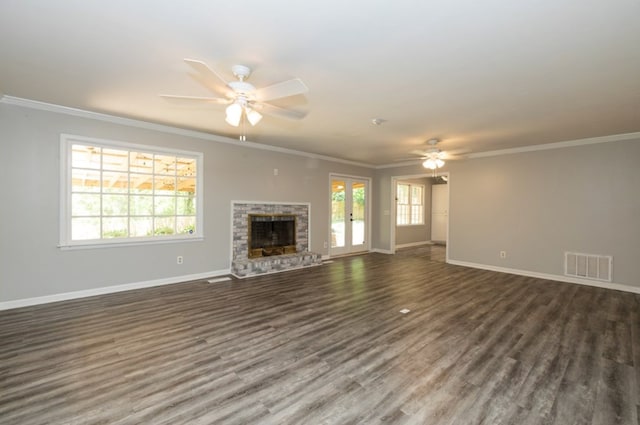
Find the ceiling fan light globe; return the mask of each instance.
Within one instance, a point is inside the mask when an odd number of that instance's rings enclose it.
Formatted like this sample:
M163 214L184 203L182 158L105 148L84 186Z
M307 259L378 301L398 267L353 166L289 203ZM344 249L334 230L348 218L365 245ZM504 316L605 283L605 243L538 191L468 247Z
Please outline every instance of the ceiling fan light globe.
M233 119L228 116L225 119L226 122L231 125L235 127L238 127L239 125L239 119L238 121L234 121Z
M246 110L248 122L253 126L255 126L262 119L262 115L258 112L256 110L250 109L249 108Z
M422 163L423 167L428 169L435 170L437 167L436 161L431 158L429 158Z
M226 116L225 121L229 124L235 127L239 126L242 114L243 109L242 109L241 105L237 104L238 103L233 103L226 108Z
M435 160L436 167L438 168L442 168L445 164L445 162L441 159L439 158Z

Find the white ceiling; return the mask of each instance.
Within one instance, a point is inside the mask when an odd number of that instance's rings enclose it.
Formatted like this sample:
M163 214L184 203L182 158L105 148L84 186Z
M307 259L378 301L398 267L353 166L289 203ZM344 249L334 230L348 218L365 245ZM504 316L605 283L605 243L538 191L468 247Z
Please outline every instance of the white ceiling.
M307 95L291 97L279 104L310 111L301 122L268 116L246 134L249 141L378 165L392 163L435 137L441 139L440 148L479 152L640 131L640 0L450 0L366 0L279 0L187 1L127 0L92 1L80 0L1 0L0 5L0 94L186 128L237 138L239 130L225 123L223 105L176 106L157 96L161 93L201 96L212 95L191 77L183 58L200 59L231 79L230 66L239 62L255 69L249 80L258 88L293 77L300 77L310 89ZM372 125L373 117L388 120L381 126Z

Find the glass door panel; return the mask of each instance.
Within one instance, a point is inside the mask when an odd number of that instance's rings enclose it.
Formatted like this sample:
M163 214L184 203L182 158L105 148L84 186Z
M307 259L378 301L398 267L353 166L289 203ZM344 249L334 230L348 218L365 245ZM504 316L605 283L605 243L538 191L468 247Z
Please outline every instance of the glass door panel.
M345 181L339 180L332 180L331 189L331 248L340 248L345 246L346 239L345 236L345 214L346 210L345 199L346 195L345 186Z
M351 185L352 193L351 191L352 201L350 217L352 241L351 242L352 246L363 246L365 243L365 221L366 213L365 215L366 197L366 183L354 181Z

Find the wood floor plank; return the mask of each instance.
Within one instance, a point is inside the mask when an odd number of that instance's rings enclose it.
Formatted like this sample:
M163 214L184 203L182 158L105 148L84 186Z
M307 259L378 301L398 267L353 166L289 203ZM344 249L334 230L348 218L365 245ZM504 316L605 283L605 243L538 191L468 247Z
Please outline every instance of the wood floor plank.
M396 255L371 254L337 259L319 267L212 284L203 280L4 311L0 311L0 424L60 424L326 424L638 424L640 364L640 295L444 264L444 246L425 246L397 251Z

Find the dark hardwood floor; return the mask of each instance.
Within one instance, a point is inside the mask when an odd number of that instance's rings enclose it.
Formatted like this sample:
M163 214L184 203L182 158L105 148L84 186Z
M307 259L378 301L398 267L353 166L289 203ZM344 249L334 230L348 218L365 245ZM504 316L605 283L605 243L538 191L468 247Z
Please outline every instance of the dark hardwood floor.
M0 424L289 424L637 424L639 402L640 322L638 296L633 294L453 266L442 262L444 247L423 247L394 255L372 254L335 259L332 263L298 271L212 284L198 281L0 312Z

